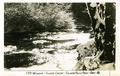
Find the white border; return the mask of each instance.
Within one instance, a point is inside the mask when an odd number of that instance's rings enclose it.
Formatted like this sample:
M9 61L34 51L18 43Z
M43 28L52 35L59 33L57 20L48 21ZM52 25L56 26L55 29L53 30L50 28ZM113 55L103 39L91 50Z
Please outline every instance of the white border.
M3 53L4 49L4 2L34 2L32 3L41 2L48 2L52 3L50 2L54 3L52 2L57 3L55 2L60 3L71 3L75 2L73 3L82 2L116 2L116 70L114 71L99 71L103 74L99 75L98 76L120 76L120 44L119 46L120 42L120 34L119 36L120 32L120 4L119 0L98 0L100 1L96 0L65 0L67 1L63 0L3 0L5 1L1 0L0 1L0 76L26 76L26 72L24 71L11 71L13 72L9 71L4 71L3 65L4 65L3 61L4 57L3 59L4 51ZM82 75L83 76L96 76L98 75ZM56 75L52 75L53 76L58 76ZM70 75L68 76L72 76L74 75ZM50 75L48 75L48 76L52 76ZM80 75L78 75L78 76L82 76Z
M70 2L68 3L73 2L117 2L117 0L4 0L4 2L63 2L61 3L66 2Z

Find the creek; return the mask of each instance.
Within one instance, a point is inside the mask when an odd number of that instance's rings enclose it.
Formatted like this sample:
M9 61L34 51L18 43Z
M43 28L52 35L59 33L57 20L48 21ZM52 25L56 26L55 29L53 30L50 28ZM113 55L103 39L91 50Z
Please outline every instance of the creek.
M76 51L76 47L81 44L84 44L91 40L90 38L90 34L89 33L85 33L81 32L77 33L72 32L68 33L64 32L54 33L44 32L46 33L38 33L33 37L29 38L29 40L26 38L22 39L25 40L18 43L20 45L21 43L21 46L19 46L20 50L16 52L19 54L20 53L29 52L27 53L32 53L36 54L36 55L38 59L37 63L39 63L41 64L32 64L31 66L25 67L20 67L22 66L16 67L12 67L9 69L14 70L74 70L75 66L77 62L77 58L78 54ZM39 57L40 56L43 58L39 59ZM15 51L14 53L16 53ZM42 62L42 65L41 63Z

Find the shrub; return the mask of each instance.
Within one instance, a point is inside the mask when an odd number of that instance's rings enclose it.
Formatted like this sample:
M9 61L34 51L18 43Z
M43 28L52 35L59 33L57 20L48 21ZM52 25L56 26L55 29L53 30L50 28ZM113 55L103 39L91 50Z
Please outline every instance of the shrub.
M72 17L72 15L69 10L69 9L71 5L69 4L58 4L48 3L50 4L44 3L28 3L30 4L26 3L6 3L5 6L5 31L6 33L15 32L40 32L51 31L49 32L58 31L69 31L69 29L73 29L75 27L74 25L74 21Z

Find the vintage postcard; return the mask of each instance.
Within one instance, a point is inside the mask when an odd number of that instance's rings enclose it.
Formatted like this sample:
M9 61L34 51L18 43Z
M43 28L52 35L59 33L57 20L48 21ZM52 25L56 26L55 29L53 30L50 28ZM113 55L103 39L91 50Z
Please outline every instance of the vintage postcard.
M118 0L105 1L99 0L101 1L92 1L88 0L82 1L75 1L71 0L65 1L58 0L58 1L53 0L53 1L46 0L42 1L33 0L29 1L25 0L21 1L10 0L6 0L1 2L1 24L0 28L1 30L1 46L2 50L1 55L1 71L4 76L22 76L20 75L27 76L37 76L35 75L44 76L99 76L119 76L120 66L119 59L120 55L119 50L119 24L119 18L120 8Z

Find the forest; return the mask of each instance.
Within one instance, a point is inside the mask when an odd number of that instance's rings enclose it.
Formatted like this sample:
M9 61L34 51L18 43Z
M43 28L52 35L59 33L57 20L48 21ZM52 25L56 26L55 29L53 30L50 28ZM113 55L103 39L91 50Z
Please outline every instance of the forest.
M8 70L22 70L20 69L30 70L28 69L35 70L74 70L78 71L83 70L115 70L115 43L116 45L115 36L115 28L116 22L115 24L116 7L115 3L5 3L4 6L4 68Z

